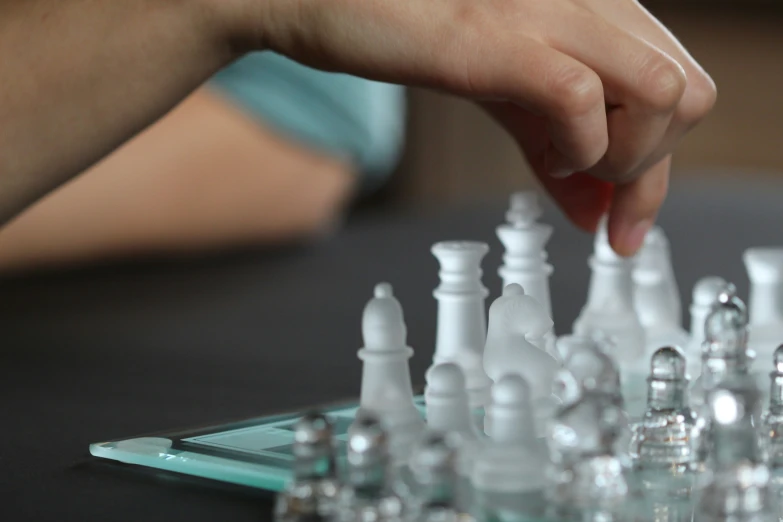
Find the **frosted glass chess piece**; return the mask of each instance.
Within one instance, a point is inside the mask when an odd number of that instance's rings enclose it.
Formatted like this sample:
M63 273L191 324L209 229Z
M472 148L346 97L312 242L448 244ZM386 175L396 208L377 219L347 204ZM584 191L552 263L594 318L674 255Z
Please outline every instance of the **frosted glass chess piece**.
M458 475L456 471L457 453L456 445L448 435L435 431L428 431L414 449L410 458L409 465L413 484L412 497L409 501L409 515L406 519L421 522L457 522L461 516L458 482Z
M505 249L503 263L499 269L499 274L502 280L502 289L515 282L540 303L547 317L553 318L549 282L554 269L547 261L546 245L552 234L553 226L537 222L543 213L537 192L532 191L514 192L510 198L510 207L506 214L507 222L499 226L496 231L498 237ZM545 334L540 346L551 353L554 347L555 335L553 328Z
M473 491L474 517L478 520L537 520L536 515L544 512L543 490L546 482L542 472L548 462L546 448L542 439L537 436L537 428L531 414L531 393L528 385L520 375L507 374L494 384L492 390L492 402L487 408L488 436L477 456L471 476Z
M648 386L647 409L641 422L636 431L635 449L636 467L640 470L664 470L668 472L685 473L691 470L697 458L699 445L698 417L689 406L688 399L689 380L686 371L686 359L680 351L673 347L663 347L652 355L650 375L647 380Z
M517 374L522 376L530 387L536 419L542 427L547 419L551 416L558 402L552 394L553 379L559 367L558 361L549 353L535 346L529 341L529 337L538 338L551 329L552 321L544 312L539 302L525 293L519 284L510 284L504 290L503 295L493 302L489 311L489 324L483 362L486 374L496 383L507 374Z
M547 496L551 504L549 515L556 519L566 519L620 521L631 520L627 516L626 506L630 506L633 492L629 478L630 472L629 462L616 451L617 440L622 431L623 418L621 410L610 402L602 394L586 393L577 402L564 407L559 411L550 428L549 444L553 463L547 470L549 481Z
M395 490L392 472L392 465L388 438L379 418L372 414L360 412L349 430L347 443L345 479L339 495L334 519L341 522L364 522L370 520L377 522L390 521L401 522L405 517L405 505L403 499Z
M757 433L753 421L760 399L755 380L747 376L724 382L709 394L707 403L712 421L711 435L712 441L710 460L710 480L704 488L694 513L696 522L739 521L768 522L777 521L770 485L770 473L763 461L759 450Z
M608 241L607 220L605 215L600 222L595 238L593 254L588 262L592 272L586 303L573 326L573 333L588 336L597 331L604 332L616 341L616 350L609 354L617 361L623 381L624 395L628 401L644 400L644 387L633 386L633 381L645 378L647 372L645 355L646 351L645 332L634 307L634 288L632 278L633 261L620 256L613 251Z
M705 341L702 347L702 372L693 384L691 392L691 403L695 410L705 403L707 394L725 380L736 376L749 375L754 355L748 348L748 320L746 306L734 293L734 286L728 284L720 294L717 303L707 317L705 324Z
M430 368L426 375L427 385L424 392L427 424L430 429L456 436L458 445L457 470L461 476L466 476L470 473L479 442L479 434L475 426L466 389L464 376L459 366L453 363L441 363Z
M765 459L769 468L774 471L783 470L783 344L776 349L773 356L774 369L770 374L770 394L768 407L762 416L760 425L761 446Z
M294 456L293 471L293 480L277 497L275 506L274 517L277 522L293 522L327 520L333 515L337 496L340 488L337 473L334 435L332 426L326 417L318 413L309 413L295 423L293 434L294 440L292 451Z
M413 351L406 343L407 331L401 306L394 296L391 285L382 282L374 288L374 297L365 305L362 327L364 346L358 353L358 357L363 361L363 366L359 409L360 413L372 413L380 418L389 434L392 454L397 458L406 455L424 427L424 420L415 405L408 360L413 355Z
M699 280L694 286L692 294L692 302L690 306L690 339L684 349L688 364L688 373L692 379L698 378L702 369L702 347L705 341L705 335L704 328L707 317L717 303L721 293L729 284L722 278L715 276L708 276Z
M490 249L486 243L466 241L448 241L435 244L432 248L432 252L440 264L440 284L433 294L438 302L436 341L433 365L448 362L457 363L464 373L472 408L479 408L484 406L488 400L492 382L484 371L482 357L486 336L486 327L485 302L488 292L482 283L482 275L481 262Z
M744 252L743 259L750 282L750 292L748 305L749 317L749 344L760 360L767 361L771 359L775 350L783 340L783 247L776 248L750 248Z
M679 292L672 267L669 244L661 227L653 227L647 234L643 246L636 257L633 273L635 306L638 317L645 331L648 358L659 348L666 346L688 346L689 334L682 328L681 305Z
M541 471L547 463L546 453L538 436L535 421L532 414L531 390L523 377L516 374L506 374L493 385L491 401L487 408L487 417L489 421L488 440L476 457L471 477L474 488L479 490L520 494L522 493L541 490L544 484Z

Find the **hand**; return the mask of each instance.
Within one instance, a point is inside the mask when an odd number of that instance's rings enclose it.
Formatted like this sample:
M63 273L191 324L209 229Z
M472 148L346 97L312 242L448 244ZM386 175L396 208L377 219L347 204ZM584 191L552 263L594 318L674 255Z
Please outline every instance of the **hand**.
M601 215L608 210L610 243L620 254L631 255L638 249L667 193L670 154L685 133L710 111L716 99L715 85L675 38L634 0L264 0L237 0L237 26L247 46L271 49L313 67L352 74L376 80L440 89L477 100L514 136L542 184L576 225L593 231Z

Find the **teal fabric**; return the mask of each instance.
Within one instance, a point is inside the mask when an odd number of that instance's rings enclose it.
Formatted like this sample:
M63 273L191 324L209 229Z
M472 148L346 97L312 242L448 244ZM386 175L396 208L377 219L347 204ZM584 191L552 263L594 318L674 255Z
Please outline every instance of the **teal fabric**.
M382 182L396 166L403 146L405 119L405 93L402 87L362 79L347 75L323 72L304 66L272 52L257 52L246 56L218 73L209 84L243 109L283 135L317 149L339 157L346 157L353 161L365 176L365 185L373 186Z

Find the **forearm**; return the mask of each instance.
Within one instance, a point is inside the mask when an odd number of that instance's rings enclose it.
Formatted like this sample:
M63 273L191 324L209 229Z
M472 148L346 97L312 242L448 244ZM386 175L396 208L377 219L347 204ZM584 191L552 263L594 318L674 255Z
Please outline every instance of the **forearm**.
M0 0L0 225L45 194L85 169L165 113L210 76L234 58L217 8L213 11L208 0L128 0L108 2L89 0Z

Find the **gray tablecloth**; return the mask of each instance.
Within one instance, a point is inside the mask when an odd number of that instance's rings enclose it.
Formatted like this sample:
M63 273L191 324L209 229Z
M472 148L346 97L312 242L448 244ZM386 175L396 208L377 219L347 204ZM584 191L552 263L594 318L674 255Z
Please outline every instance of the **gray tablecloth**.
M361 346L360 315L376 281L391 281L405 309L411 345L418 351L411 363L414 382L421 383L433 350L436 304L431 292L437 284L437 264L428 250L433 242L446 239L487 240L493 248L485 263L485 283L496 297L501 283L496 272L502 252L493 231L503 218L506 201L494 201L444 211L357 216L337 238L311 248L272 252L251 252L205 261L107 267L0 281L0 520L152 521L157 520L265 520L269 515L269 502L249 494L101 464L88 456L88 444L173 428L205 424L358 395L360 368L355 352ZM670 238L686 311L691 287L704 274L718 274L735 281L743 295L748 287L741 257L743 248L764 244L783 244L781 226L782 185L737 182L701 182L674 187L660 219ZM567 331L585 300L591 239L572 228L550 207L545 218L557 227L548 251L555 270L551 284L556 324L561 332Z

